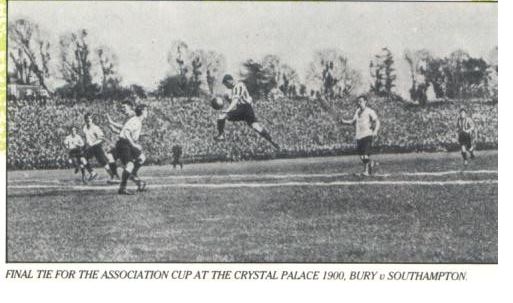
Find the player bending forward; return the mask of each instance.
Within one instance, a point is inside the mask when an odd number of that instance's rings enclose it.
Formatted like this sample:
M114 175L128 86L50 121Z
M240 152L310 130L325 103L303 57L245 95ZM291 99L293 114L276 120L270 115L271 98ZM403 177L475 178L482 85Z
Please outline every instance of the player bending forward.
M367 98L364 96L360 96L357 100L358 107L354 116L351 120L346 120L342 119L341 122L348 125L355 125L355 136L357 148L357 151L363 164L364 168L362 175L367 176L371 175L376 162L370 159L373 137L377 136L377 134L380 128L380 122L375 111L367 106Z
M119 158L124 166L119 189L118 194L125 195L133 195L134 193L127 190L126 188L128 179L132 180L137 186L137 191L144 191L146 187L146 183L137 177L137 172L143 164L145 159L144 155L142 152L142 147L138 142L142 127L142 123L147 115L147 110L146 106L141 104L135 108L135 116L129 119L123 126L119 134L119 138L115 147L115 153Z
M466 110L461 108L460 114L457 120L458 140L459 144L461 148L461 152L464 162L464 166L468 166L468 157L467 153L469 153L472 160L475 156L474 153L474 147L472 143L472 136L475 130L475 126L474 122L471 117L467 116Z
M82 181L84 183L86 183L85 170L85 166L87 162L83 154L84 143L81 136L77 133L77 129L74 125L71 128L71 134L67 136L64 141L64 144L68 151L69 156L70 160L73 165L75 169L75 175L79 170L81 171Z
M261 136L273 145L274 148L279 149L279 145L274 142L268 132L258 121L254 113L252 106L252 99L248 92L244 83L240 81L236 83L231 75L225 75L223 78L223 82L224 86L231 90L230 100L230 104L226 110L218 117L217 123L218 135L214 138L219 141L225 139L224 134L225 121L244 121Z

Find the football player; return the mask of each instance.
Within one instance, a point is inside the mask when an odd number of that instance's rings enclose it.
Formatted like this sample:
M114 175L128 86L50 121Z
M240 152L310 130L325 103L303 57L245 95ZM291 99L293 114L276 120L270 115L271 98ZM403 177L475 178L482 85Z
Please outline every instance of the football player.
M86 142L86 147L84 155L87 161L86 168L90 174L89 181L94 180L98 175L90 165L90 159L94 157L101 166L103 166L110 177L113 178L113 174L110 169L107 158L102 146L104 139L104 133L97 125L93 123L92 119L92 115L89 113L84 114L85 124L83 128L83 132L85 136Z
M473 159L475 158L474 151L474 147L472 143L472 137L475 131L475 124L472 118L468 116L466 110L462 108L459 115L457 121L458 141L461 149L461 153L463 158L464 166L468 166L468 157L467 153L470 154L470 158Z
M119 134L119 138L115 145L116 152L124 166L119 189L118 194L125 195L133 195L133 192L128 191L126 188L128 179L132 180L137 186L137 191L144 191L146 187L146 183L137 176L138 171L144 162L145 158L142 152L142 147L138 142L142 127L142 122L147 116L147 107L141 103L135 109L135 116L129 119L123 126Z
M244 121L261 136L269 142L274 148L279 149L279 145L274 142L268 132L258 121L254 113L252 106L252 99L247 90L245 84L241 81L235 82L233 77L227 74L223 78L222 84L232 91L229 97L230 101L228 108L221 113L217 121L217 127L218 133L214 140L220 141L225 139L224 133L225 121Z
M77 133L77 129L74 125L71 128L71 134L65 137L64 144L68 151L69 158L75 169L75 175L80 169L82 178L82 182L86 183L85 172L85 166L87 162L83 154L84 143L81 136Z
M377 136L377 134L380 128L380 122L376 113L374 110L367 106L367 97L363 95L357 98L357 105L358 107L352 119L350 120L341 119L342 124L351 125L355 125L355 135L357 151L364 167L362 176L370 176L373 172L373 168L377 163L370 159L373 137Z

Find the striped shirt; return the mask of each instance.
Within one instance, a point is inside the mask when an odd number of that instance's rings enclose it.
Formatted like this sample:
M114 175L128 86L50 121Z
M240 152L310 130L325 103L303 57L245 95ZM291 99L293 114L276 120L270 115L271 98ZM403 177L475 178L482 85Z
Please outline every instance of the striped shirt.
M84 143L80 135L78 135L78 134L74 136L71 134L65 138L64 143L67 149L71 150L77 148L81 147L85 144Z
M102 142L104 138L104 134L102 130L96 125L92 123L88 129L87 125L84 126L83 131L85 136L86 142L88 146L94 146L98 144L103 143Z
M472 118L468 117L463 118L459 117L457 121L457 128L459 132L471 133L474 129L475 127L474 120L473 122Z
M239 81L233 88L231 92L231 100L237 100L237 104L252 104L252 99L248 92L245 84L241 81Z

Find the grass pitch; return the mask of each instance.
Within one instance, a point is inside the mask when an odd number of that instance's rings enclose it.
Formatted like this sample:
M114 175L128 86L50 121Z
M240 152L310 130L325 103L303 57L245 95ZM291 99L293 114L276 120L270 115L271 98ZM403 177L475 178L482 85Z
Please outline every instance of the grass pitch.
M144 167L139 174L149 182L149 191L133 196L117 196L117 185L107 185L104 180L98 180L89 185L82 185L71 170L8 171L7 226L7 262L300 262L427 263L497 263L498 211L497 199L498 183L496 151L479 152L477 159L463 172L459 153L380 155L374 156L381 164L377 176L365 178L353 175L361 170L358 158L354 156L230 163L190 164L182 170L173 170L170 166Z

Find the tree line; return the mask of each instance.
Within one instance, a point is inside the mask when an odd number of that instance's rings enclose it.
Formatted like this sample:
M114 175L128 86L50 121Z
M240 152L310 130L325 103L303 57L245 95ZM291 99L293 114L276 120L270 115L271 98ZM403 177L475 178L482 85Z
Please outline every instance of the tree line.
M120 99L135 95L142 98L150 94L161 97L199 97L203 95L213 95L221 84L222 75L226 72L226 57L213 50L193 49L183 40L174 40L166 56L170 73L161 80L154 91L148 92L140 85L123 86L117 54L107 45L91 46L86 28L59 36L56 59L52 57L50 41L37 24L25 19L17 19L9 22L8 31L10 70L8 76L9 83L26 84L38 84L51 95L79 100L106 99ZM257 98L266 97L276 93L291 97L321 97L331 100L343 99L354 94L363 87L361 73L352 67L348 58L341 49L334 48L315 51L303 82L295 69L271 53L259 59L249 58L241 64L240 78L245 82L251 94ZM487 60L471 57L466 51L458 50L443 58L436 57L427 50L405 50L403 57L409 67L411 85L408 96L420 105L428 103L428 89L434 91L436 99L459 99L472 97L479 98L497 99L497 47L495 47ZM384 48L369 61L369 68L371 83L365 90L375 95L392 99L399 98L395 92L397 78L394 55L388 48ZM60 80L63 84L53 90L48 86L51 78ZM52 73L51 63L56 68Z

